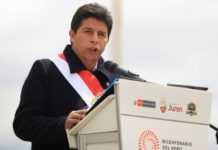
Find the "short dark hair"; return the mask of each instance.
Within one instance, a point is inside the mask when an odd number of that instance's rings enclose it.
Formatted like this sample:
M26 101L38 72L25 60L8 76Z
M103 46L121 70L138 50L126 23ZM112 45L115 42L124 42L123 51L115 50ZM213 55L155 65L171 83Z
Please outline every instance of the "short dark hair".
M74 15L72 19L71 26L71 30L72 30L76 33L78 28L81 26L81 22L85 19L90 18L94 18L100 21L102 21L106 24L108 33L108 37L109 37L112 29L113 22L112 17L110 13L104 6L100 5L97 3L88 3L90 4L86 4L78 8Z

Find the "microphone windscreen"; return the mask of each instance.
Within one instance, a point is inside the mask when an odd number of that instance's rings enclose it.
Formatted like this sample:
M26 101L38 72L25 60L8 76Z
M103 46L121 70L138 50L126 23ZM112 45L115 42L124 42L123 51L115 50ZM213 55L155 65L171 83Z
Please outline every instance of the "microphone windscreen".
M115 73L114 72L115 68L118 66L117 64L111 61L106 61L104 64L105 68L111 72Z

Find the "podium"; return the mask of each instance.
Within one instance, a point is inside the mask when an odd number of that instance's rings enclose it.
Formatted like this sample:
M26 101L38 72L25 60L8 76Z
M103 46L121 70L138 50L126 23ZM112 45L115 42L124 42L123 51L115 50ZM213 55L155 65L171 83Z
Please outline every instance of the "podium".
M114 94L108 96L100 103L82 120L76 126L69 130L66 130L70 147L81 150L201 150L207 150L208 148L210 116L211 111L212 95L210 92L201 90L163 85L121 79L116 83L114 85Z

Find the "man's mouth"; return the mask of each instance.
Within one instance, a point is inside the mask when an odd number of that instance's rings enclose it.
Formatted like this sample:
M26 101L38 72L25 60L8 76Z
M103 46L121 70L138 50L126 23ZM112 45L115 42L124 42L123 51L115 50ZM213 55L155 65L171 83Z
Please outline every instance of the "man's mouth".
M98 50L98 48L94 47L88 49L93 52L97 52Z

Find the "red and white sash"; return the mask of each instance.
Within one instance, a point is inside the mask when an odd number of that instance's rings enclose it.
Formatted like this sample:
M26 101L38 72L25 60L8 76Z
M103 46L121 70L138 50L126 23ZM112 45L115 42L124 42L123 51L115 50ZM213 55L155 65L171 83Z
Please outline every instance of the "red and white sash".
M77 92L82 98L85 101L89 108L93 105L93 99L94 99L103 93L104 89L101 86L101 85L97 79L91 72L87 70L83 70L77 73L70 73L70 69L68 63L67 63L64 55L62 54L60 54L52 58L51 59L66 79Z

